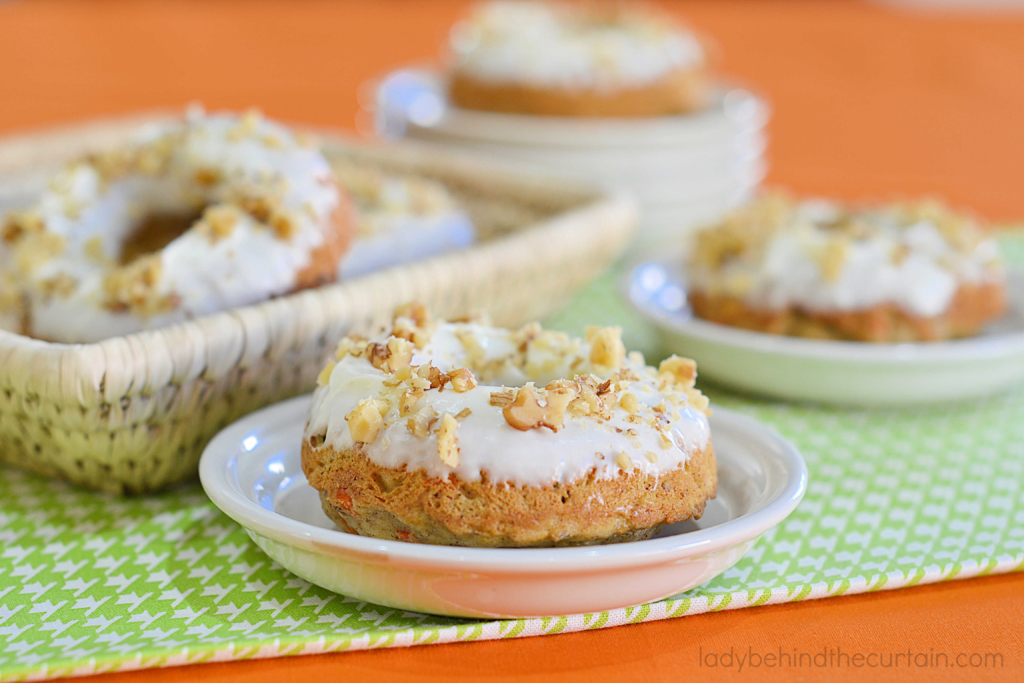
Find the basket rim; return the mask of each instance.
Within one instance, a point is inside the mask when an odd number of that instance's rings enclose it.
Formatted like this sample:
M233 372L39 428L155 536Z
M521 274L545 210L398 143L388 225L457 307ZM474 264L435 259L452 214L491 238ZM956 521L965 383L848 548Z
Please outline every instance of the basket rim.
M472 184L487 182L493 187L511 192L517 191L580 203L482 244L387 269L349 280L295 293L159 328L109 338L98 342L75 344L48 342L0 329L0 386L17 388L42 399L59 399L61 403L94 404L84 394L102 394L109 400L144 393L150 380L118 388L103 386L114 358L129 355L136 349L148 350L170 346L175 338L216 344L216 337L246 337L246 320L280 319L288 310L314 310L339 297L356 297L367 288L384 286L399 271L465 267L474 263L485 266L503 249L542 242L578 228L581 223L605 223L605 230L594 235L595 239L606 238L612 225L626 225L613 231L624 241L636 230L637 204L630 194L558 175L423 143L409 145L362 140L343 130L298 126L320 138L326 155L350 154L372 162L404 166L412 172L424 169ZM32 152L57 146L62 140L74 140L88 133L122 135L145 123L168 117L168 109L89 120L0 137L0 182L17 174L17 155L23 155L22 172L41 163ZM52 382L29 384L20 368L30 361L36 365L42 357L57 375ZM131 376L147 378L147 368L138 366ZM75 155L71 152L51 155L55 162Z

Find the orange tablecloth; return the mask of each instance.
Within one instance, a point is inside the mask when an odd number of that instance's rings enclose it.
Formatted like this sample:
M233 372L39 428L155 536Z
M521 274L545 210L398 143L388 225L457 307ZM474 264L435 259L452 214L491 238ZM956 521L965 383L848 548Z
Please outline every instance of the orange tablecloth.
M762 91L773 103L769 180L802 191L849 197L880 197L934 192L1003 222L1024 218L1024 15L925 14L888 10L874 4L829 2L715 2L667 4L716 41L720 69ZM435 59L448 27L466 3L456 0L350 0L346 2L289 2L281 0L122 3L41 0L0 3L0 133L108 114L201 101L211 108L259 107L272 117L354 128L359 84L397 64ZM980 680L1024 677L1024 573L874 594L711 614L595 632L527 639L204 666L99 677L112 682L178 680L186 676L209 681L307 678L462 681L508 677L540 682L576 676L598 681L702 679L762 680L781 675L802 680L863 680L884 673L872 668L728 669L700 666L702 652L791 650L814 652L838 648L847 653L896 652L1001 653L1003 667L934 669L903 666L884 675L923 680Z

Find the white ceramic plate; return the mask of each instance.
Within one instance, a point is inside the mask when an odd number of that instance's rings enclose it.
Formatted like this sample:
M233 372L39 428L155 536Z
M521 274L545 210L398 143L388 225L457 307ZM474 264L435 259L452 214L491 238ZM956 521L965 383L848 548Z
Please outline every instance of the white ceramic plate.
M445 136L518 144L549 145L560 147L587 146L641 146L658 147L704 143L714 139L731 139L738 131L762 128L768 120L769 110L765 102L746 90L725 85L718 86L709 109L692 114L641 119L584 119L568 117L541 117L468 110L447 106L445 81L439 72L426 68L408 68L391 73L377 85L374 106L378 130L384 137L401 137L406 126Z
M634 268L626 284L631 304L660 329L667 350L696 359L700 375L728 387L778 398L861 406L903 406L976 399L1011 387L1024 380L1024 275L1008 273L1010 312L975 338L945 342L886 344L812 340L749 331L700 320L692 315L686 300L685 280L677 257L643 263Z
M309 396L287 401L249 415L224 430L206 447L199 467L203 486L213 503L245 528L254 542L279 564L310 582L357 599L405 610L469 617L527 617L597 612L662 599L704 583L736 563L765 531L780 523L799 503L807 487L807 470L797 450L772 430L750 418L718 408L710 418L719 467L719 492L700 521L675 524L651 540L606 546L544 549L491 549L432 546L361 537L337 530L322 512L318 497L301 472L300 443L309 403Z

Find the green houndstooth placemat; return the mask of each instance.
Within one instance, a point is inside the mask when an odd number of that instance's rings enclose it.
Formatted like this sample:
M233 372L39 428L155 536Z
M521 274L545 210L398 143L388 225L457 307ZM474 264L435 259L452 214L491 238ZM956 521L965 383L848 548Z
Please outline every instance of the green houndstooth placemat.
M0 681L214 661L495 638L509 638L592 629L719 610L877 590L1024 569L1024 389L975 404L916 411L851 411L755 401L711 390L712 401L770 423L800 448L812 478L805 500L788 520L768 533L739 564L703 586L666 601L623 610L555 618L489 622L441 618L375 606L320 590L273 564L250 541L243 530L213 507L197 486L146 499L119 499L77 490L12 470L0 470ZM616 300L617 272L598 280L555 324L578 330L582 323L623 323L633 345L652 351L655 337Z

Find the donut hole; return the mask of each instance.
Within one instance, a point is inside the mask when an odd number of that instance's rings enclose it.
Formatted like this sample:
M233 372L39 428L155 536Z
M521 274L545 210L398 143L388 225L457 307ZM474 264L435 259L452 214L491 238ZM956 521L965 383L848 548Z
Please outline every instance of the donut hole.
M135 224L122 243L118 259L120 265L126 265L145 255L159 252L190 229L202 217L202 210L183 212L164 212L147 215Z

